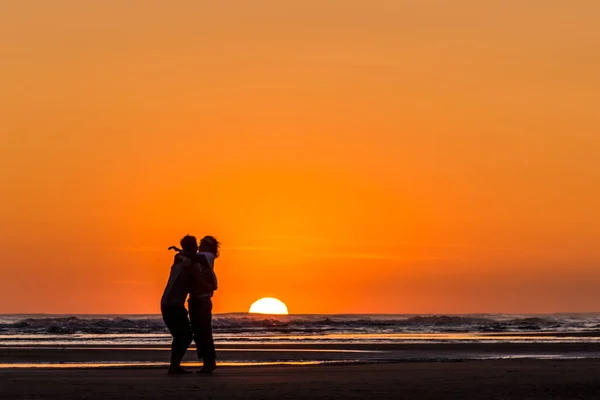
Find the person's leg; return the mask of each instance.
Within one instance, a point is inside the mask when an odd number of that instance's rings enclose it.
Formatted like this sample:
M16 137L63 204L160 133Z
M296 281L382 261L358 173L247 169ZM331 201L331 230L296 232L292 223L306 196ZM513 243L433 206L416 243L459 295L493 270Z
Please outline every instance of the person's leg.
M184 307L164 307L162 310L163 319L173 338L171 349L171 360L169 370L170 373L185 373L180 364L192 340L192 336L187 311Z
M187 350L192 341L192 336L190 324L187 311L183 307L178 311L177 320L174 330L175 333L172 345L172 349L171 366L173 371L178 372L184 372L180 365Z
M195 299L190 305L190 314L192 322L192 329L194 333L194 340L196 343L196 349L199 359L205 361L201 372L211 372L217 367L215 362L216 356L215 345L212 333L212 301L209 296L199 299Z
M198 360L202 361L204 358L204 344L202 340L203 330L202 311L202 307L203 299L193 299L189 304L191 328L193 336L193 340L196 346L196 349Z
M216 352L213 335L212 328L212 302L211 298L207 298L203 308L203 332L204 354L205 364L208 360L214 365L216 358Z
M209 296L204 298L196 299L189 303L190 307L190 316L194 338L196 344L198 359L204 361L203 371L212 372L216 366L215 362L216 354L212 332L212 302Z

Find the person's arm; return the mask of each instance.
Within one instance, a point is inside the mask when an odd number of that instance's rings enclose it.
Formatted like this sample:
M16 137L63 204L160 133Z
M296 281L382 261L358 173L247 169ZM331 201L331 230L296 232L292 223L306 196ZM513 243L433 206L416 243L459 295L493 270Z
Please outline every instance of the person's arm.
M198 289L204 292L213 291L213 285L207 278L203 273L201 269L196 266L198 265L194 262L190 262L184 264L186 268L190 273Z

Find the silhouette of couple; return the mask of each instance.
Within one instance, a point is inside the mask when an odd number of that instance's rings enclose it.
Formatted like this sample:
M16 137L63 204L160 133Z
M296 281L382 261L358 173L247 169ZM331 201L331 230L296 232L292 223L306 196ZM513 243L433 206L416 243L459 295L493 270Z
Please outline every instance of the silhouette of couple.
M212 333L212 299L213 293L217 288L217 280L214 271L214 261L219 255L219 248L220 244L213 236L207 236L202 239L199 246L194 236L187 235L180 241L181 249L173 246L168 249L177 251L171 269L169 278L161 300L161 311L163 319L173 338L171 349L171 359L168 374L182 374L191 373L181 368L181 362L191 342L195 342L199 360L203 360L203 366L199 373L212 373L216 367L216 353ZM189 314L185 306L185 302L188 297Z

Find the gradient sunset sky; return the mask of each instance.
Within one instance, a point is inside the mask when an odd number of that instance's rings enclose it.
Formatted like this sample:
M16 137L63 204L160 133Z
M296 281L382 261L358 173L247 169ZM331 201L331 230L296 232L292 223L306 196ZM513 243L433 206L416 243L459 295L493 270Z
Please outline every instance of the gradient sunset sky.
M173 255L166 250L187 233L218 236L224 246L216 267L221 284L215 299L215 312L246 311L252 302L267 295L284 300L292 313L435 313L600 311L600 0L429 0L31 1L0 1L0 313L157 313Z

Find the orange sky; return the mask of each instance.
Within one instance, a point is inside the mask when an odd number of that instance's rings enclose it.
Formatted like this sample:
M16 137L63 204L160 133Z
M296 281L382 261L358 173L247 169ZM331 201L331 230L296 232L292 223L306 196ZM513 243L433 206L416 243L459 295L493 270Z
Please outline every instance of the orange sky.
M600 3L596 0L493 1L465 0L263 0L144 2L57 0L50 2L0 2L0 313L156 313L173 255L165 250L186 233L216 235L225 245L216 266L221 286L215 299L215 312L245 311L256 298L271 296L281 298L293 313L423 313L600 311L600 24Z

